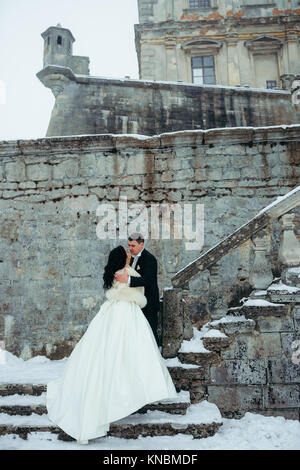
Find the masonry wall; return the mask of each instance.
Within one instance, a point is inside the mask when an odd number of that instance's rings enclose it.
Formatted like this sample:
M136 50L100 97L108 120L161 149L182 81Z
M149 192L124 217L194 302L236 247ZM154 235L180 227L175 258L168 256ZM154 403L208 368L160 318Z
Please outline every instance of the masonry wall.
M300 119L300 108L292 105L290 91L252 90L246 88L209 86L200 86L184 84L131 80L114 80L74 75L69 68L68 76L63 76L64 68L53 67L45 67L39 76L46 83L47 79L53 85L56 74L60 73L65 82L57 96L47 132L47 136L58 136L107 133L122 134L136 134L151 135L182 130L205 129L224 127L253 126L267 126L298 123Z
M137 202L147 205L149 214L151 204L167 203L180 204L183 209L183 203L204 204L204 252L254 216L260 210L279 196L299 185L300 125L283 127L250 129L244 128L171 133L147 138L105 135L62 137L0 143L0 215L1 219L0 240L0 325L2 338L8 350L24 358L41 353L56 359L68 355L98 311L103 300L102 277L109 250L119 244L127 245L125 239L102 240L97 237L96 229L99 218L96 214L97 207L104 202L114 204L117 211L121 194L127 196L128 207ZM248 280L252 249L250 241L224 258L221 266L222 290L229 305L234 305L240 297L251 290ZM146 247L158 258L160 292L171 285L170 279L176 272L199 255L199 250L187 251L183 239L174 240L171 231L171 239L147 240ZM190 284L191 294L196 296L196 301L191 306L190 314L194 325L207 315L206 305L208 297L208 271L204 273ZM272 244L269 255L276 274L278 241L281 225L275 220L272 226ZM296 228L299 234L300 219L297 211Z

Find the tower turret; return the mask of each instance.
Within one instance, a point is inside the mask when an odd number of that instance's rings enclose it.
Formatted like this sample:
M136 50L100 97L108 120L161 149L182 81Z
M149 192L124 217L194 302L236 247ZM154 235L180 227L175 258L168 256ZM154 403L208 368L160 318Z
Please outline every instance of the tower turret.
M70 30L62 27L59 22L56 27L52 26L47 29L46 31L41 34L44 40L44 46L43 65L44 69L47 65L58 65L67 67L71 66L72 57L73 49L73 43L75 40Z

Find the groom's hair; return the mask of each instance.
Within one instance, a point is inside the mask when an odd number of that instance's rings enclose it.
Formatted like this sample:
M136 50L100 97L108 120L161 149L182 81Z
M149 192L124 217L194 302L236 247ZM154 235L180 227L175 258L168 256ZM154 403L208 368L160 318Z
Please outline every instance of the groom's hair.
M142 242L144 242L144 238L142 234L137 232L133 233L128 237L129 242L134 240L138 242L140 244Z

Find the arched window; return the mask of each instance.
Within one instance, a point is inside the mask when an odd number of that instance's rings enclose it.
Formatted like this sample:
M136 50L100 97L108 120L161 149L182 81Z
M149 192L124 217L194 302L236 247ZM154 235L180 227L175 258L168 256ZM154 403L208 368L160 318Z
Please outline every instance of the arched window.
M50 36L48 36L47 39L47 45L50 45Z
M58 45L62 45L62 38L63 37L59 36L57 38L57 43Z

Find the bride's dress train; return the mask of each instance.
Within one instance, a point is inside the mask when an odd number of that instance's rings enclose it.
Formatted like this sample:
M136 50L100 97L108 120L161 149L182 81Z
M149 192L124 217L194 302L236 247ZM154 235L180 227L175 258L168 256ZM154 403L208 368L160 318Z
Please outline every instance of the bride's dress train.
M114 287L107 292L107 298L68 358L63 376L47 384L46 402L49 419L76 440L83 441L107 435L110 423L126 417L149 403L165 399L175 398L177 394L170 375L158 348L153 332L139 305L134 301L125 299L136 297L138 303L143 296L140 288L131 288L115 282ZM127 268L130 275L139 275L131 268Z

